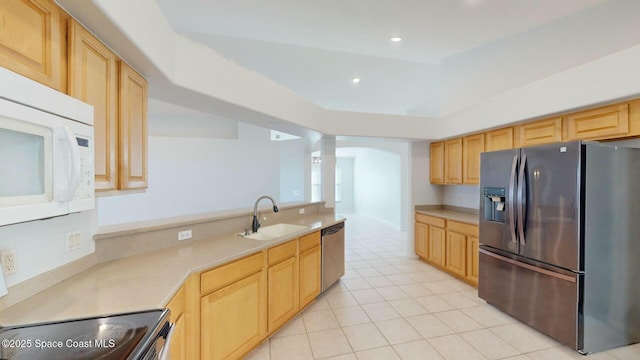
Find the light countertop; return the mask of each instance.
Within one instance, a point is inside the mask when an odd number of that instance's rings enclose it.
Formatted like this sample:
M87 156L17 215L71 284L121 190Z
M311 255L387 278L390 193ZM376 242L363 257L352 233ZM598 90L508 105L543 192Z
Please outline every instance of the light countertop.
M438 217L470 224L478 226L479 222L479 215L476 213L464 212L446 208L432 208L430 209L416 209L416 213L424 214L426 215Z
M234 233L206 240L195 241L165 249L99 264L88 270L67 279L5 310L0 313L0 322L3 326L86 317L164 307L190 274L199 272L260 251L266 248L344 221L345 218L332 214L302 217L286 223L309 226L309 229L274 240L261 241L237 237Z

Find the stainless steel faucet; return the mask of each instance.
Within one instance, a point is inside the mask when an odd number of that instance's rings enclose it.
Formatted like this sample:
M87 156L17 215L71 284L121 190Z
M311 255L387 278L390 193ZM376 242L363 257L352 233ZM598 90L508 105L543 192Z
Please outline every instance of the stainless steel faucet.
M277 213L279 210L274 199L272 197L265 195L263 195L256 200L254 207L253 219L252 224L252 232L255 233L257 232L261 225L260 221L258 219L258 214L257 210L259 202L263 199L270 199L273 205L273 211Z

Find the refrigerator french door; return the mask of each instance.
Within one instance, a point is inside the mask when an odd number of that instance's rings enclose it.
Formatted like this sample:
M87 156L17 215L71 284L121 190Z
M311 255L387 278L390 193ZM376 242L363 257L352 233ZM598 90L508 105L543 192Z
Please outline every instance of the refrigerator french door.
M640 177L640 150L590 143L574 142L485 153L481 154L480 255L479 296L503 311L583 353L598 351L640 341L640 291L634 290L640 283L633 278L640 268L629 256L640 256L640 199L634 185Z

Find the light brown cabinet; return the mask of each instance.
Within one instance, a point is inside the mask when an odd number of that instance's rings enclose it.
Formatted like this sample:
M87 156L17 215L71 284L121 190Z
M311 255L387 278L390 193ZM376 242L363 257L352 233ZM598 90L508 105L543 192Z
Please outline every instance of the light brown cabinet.
M62 92L67 91L66 13L59 8L52 0L6 0L0 2L0 66L1 66Z
M485 132L485 152L501 150L513 148L514 143L513 138L513 127L508 127L491 131Z
M462 162L463 152L463 145L462 138L456 138L444 142L444 148L445 160L444 165L445 183L450 184L461 184L463 180L463 166Z
M169 302L166 307L170 309L171 312L170 316L170 320L174 325L173 333L170 346L170 358L173 360L186 360L187 358L186 350L187 346L186 338L186 308L185 301L186 303L185 286L182 286Z
M445 160L444 149L444 142L436 142L430 144L430 182L433 184L441 184L445 183L444 164Z
M298 240L293 240L268 250L269 267L268 271L268 331L270 334L296 314L299 308L299 274L297 250L298 244Z
M320 232L314 232L314 233L301 237L299 241L299 270L300 308L304 307L313 301L321 293L321 259Z
M463 163L463 184L479 184L480 176L480 154L485 150L484 133L463 137L463 153L462 157Z
M415 253L420 257L424 258L428 258L428 232L429 226L423 223L417 222L416 218L415 227Z
M477 286L479 258L478 226L442 218L416 213L415 218L415 247L417 255L428 262L472 284Z
M563 134L563 138L567 141L583 139L591 139L591 140L624 136L628 134L630 125L629 118L629 103L622 103L574 113L566 116L565 124Z
M195 277L198 285L194 285L199 315L187 328L194 332L199 332L200 359L228 359L241 358L268 336L273 333L319 295L321 290L321 258L320 231L315 232L275 246L263 251L201 273ZM189 351L191 358L198 358L195 352Z
M415 214L416 228L415 239L416 253L423 258L437 265L444 266L445 262L445 220L435 217L417 213Z
M466 250L467 258L467 268L466 277L472 284L477 285L478 281L479 271L479 240L478 236L471 235L467 239L467 252Z
M453 231L447 230L445 266L449 271L457 275L462 276L466 276L466 266L467 238L464 234L460 234Z
M201 358L215 360L220 359L239 358L260 342L267 335L267 272L264 268L265 260L263 252L248 257L206 272L201 275L201 303L200 307L201 315Z
M429 226L428 239L428 255L427 259L431 262L437 265L441 266L445 266L445 255L446 251L445 244L445 230L446 229L434 226Z
M557 117L555 118L547 119L523 124L515 127L515 147L524 147L538 145L561 142L562 140L562 117Z
M120 60L119 65L119 130L118 134L119 140L119 189L142 189L147 188L147 101L147 82L142 76L124 62Z
M70 95L94 106L94 117L95 185L96 191L138 189L147 188L147 84L144 78L124 62L98 39L73 19L69 19L69 81L68 88Z
M118 189L118 58L114 53L76 21L70 18L68 27L69 33L69 95L89 104L94 107L94 155L95 187L96 191Z

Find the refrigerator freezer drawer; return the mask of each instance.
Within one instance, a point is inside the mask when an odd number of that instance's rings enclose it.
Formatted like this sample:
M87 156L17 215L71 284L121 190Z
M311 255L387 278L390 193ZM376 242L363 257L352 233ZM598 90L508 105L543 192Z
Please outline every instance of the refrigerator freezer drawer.
M490 304L519 320L550 336L558 341L575 349L580 349L577 318L578 308L578 275L569 276L543 269L481 249L479 264L479 296Z

